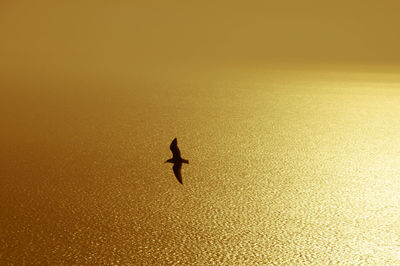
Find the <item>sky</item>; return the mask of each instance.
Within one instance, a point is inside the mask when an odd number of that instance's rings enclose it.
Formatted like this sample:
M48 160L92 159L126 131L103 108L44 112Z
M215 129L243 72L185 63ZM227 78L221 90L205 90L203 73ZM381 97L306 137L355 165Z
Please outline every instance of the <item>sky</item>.
M400 2L394 0L374 1L230 1L153 1L107 1L103 0L89 1L51 1L47 0L29 1L1 0L0 5L0 54L1 59L0 68L4 75L78 75L84 73L91 75L121 73L145 68L152 69L159 65L175 63L182 64L201 62L207 64L219 63L238 64L246 63L269 64L277 62L339 64L382 64L395 65L400 64L400 35L398 31L400 24Z

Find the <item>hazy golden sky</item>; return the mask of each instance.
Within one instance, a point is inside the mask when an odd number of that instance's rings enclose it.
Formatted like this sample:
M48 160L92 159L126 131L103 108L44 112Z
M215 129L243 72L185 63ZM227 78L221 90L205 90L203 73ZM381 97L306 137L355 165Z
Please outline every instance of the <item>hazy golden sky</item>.
M105 72L120 71L161 62L177 62L216 61L269 63L278 61L304 63L359 63L400 64L400 15L400 2L395 0L389 1L233 1L107 1L103 0L89 1L20 1L2 0L0 4L0 52L2 71L12 72L43 70L64 72L101 70Z

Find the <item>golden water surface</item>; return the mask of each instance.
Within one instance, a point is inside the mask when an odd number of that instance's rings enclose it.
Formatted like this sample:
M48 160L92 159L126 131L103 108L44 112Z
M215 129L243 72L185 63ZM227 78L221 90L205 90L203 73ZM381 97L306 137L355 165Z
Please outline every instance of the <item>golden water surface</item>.
M172 71L158 79L144 78L128 84L105 82L94 84L53 80L39 82L14 79L3 81L4 97L1 101L0 198L0 265L31 265L101 265L176 264L180 265L235 264L367 264L400 265L400 78L399 74L364 72L294 71L258 69L254 71L219 72L174 76ZM169 165L163 162L172 156L168 144L177 136L182 156L191 162L183 167L183 186L177 182Z

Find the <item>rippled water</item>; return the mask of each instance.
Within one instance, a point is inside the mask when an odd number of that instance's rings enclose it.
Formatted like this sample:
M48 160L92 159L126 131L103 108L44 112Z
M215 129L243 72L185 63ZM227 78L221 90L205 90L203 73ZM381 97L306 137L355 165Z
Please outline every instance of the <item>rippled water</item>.
M123 84L103 84L101 88L89 89L77 84L32 84L8 89L2 108L2 142L0 154L0 264L47 264L51 265L86 264L179 264L184 265L227 264L373 264L400 265L400 76L383 74L304 72L259 72L247 76L227 75L178 80L173 77L158 81ZM169 164L163 162L170 157L169 144L176 136L183 155L191 164L183 166L183 186L176 181Z

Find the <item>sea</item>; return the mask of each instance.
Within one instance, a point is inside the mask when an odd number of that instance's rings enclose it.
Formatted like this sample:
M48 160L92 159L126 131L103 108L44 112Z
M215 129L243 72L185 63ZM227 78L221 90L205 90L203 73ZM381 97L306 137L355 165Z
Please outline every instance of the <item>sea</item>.
M52 77L10 78L2 81L0 152L0 265L329 265L400 265L400 72L380 69L309 67L281 67L211 68L160 68L142 73L126 74L120 79L92 75L90 79L64 76ZM182 166L183 186L175 178L170 164L164 162L173 156L168 146L176 136L182 157L190 161Z

